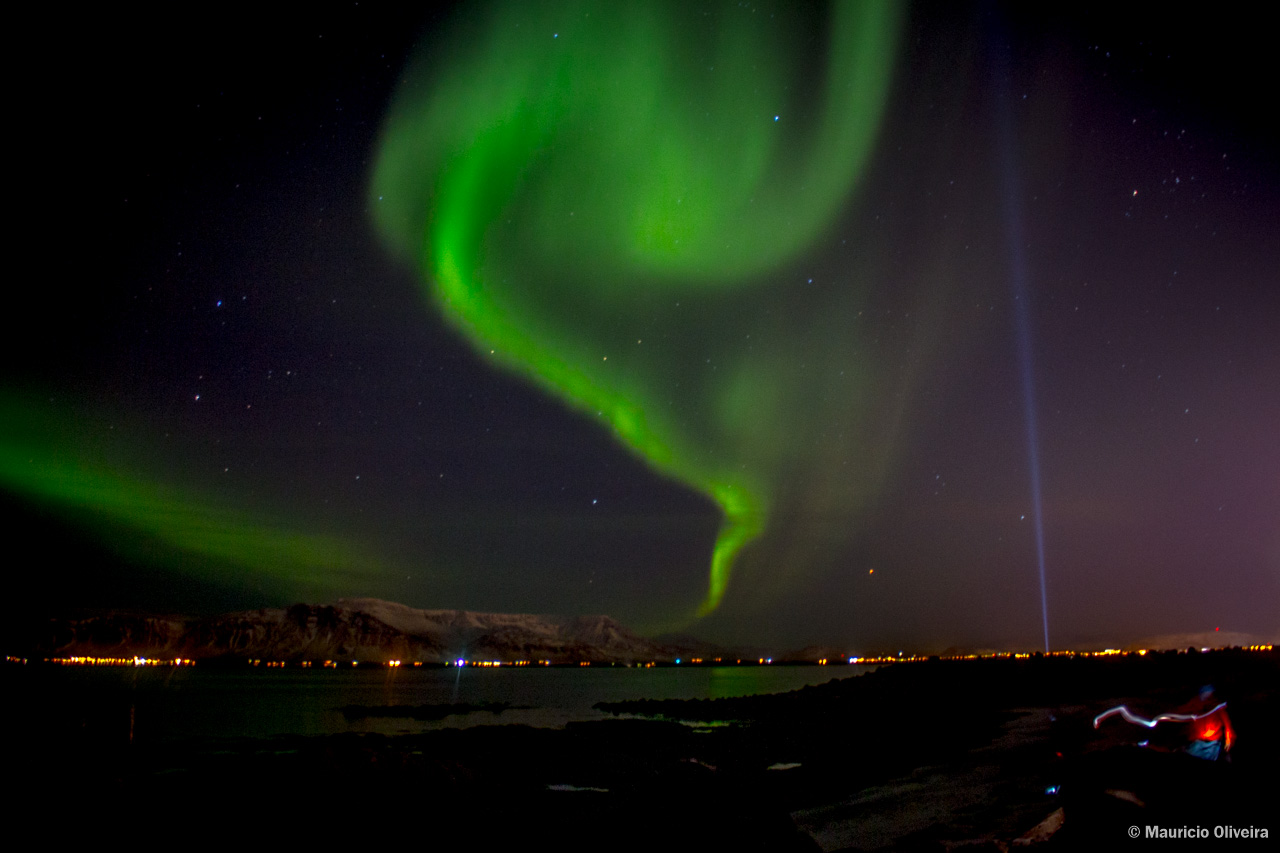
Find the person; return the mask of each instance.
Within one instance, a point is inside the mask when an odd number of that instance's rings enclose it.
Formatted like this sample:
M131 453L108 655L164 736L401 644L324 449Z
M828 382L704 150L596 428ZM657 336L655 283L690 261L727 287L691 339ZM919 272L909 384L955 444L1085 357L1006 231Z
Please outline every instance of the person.
M1182 744L1175 750L1204 760L1215 761L1225 757L1229 759L1229 752L1235 740L1235 733L1226 710L1226 702L1217 702L1213 685L1204 685L1196 697L1173 711L1161 714L1149 719L1139 716L1123 705L1112 708L1095 717L1093 728L1097 729L1104 720L1114 715L1120 715L1128 722L1153 729L1159 724L1175 722L1184 724Z
M1235 733L1226 710L1226 702L1217 702L1213 686L1206 685L1200 689L1197 697L1176 709L1173 714L1192 717L1187 723L1186 738L1188 742L1180 750L1195 757L1211 761L1228 758L1235 739Z

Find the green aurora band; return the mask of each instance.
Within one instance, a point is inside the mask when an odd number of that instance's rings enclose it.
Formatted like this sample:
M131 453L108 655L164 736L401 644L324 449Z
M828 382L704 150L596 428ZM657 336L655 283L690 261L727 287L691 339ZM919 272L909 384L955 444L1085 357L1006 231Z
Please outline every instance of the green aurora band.
M90 530L108 547L133 562L174 567L189 573L206 564L221 573L232 567L251 577L261 575L290 587L305 577L315 592L342 590L355 579L369 580L381 568L376 561L334 537L313 534L253 519L247 511L131 472L128 467L109 462L87 441L85 419L63 408L52 412L19 396L0 389L0 488L49 509L80 528Z
M764 530L770 496L787 460L763 429L751 430L754 414L782 404L778 391L757 380L751 360L713 377L694 378L670 358L672 336L697 339L678 309L710 306L713 296L762 288L767 278L827 234L846 206L872 150L887 97L901 10L900 3L868 2L753 10L727 4L521 2L468 10L451 33L422 54L389 112L370 190L377 224L390 245L421 269L433 301L478 350L601 421L652 468L713 498L724 512L698 617L714 611L725 594L736 555ZM668 391L678 385L694 408L675 407Z

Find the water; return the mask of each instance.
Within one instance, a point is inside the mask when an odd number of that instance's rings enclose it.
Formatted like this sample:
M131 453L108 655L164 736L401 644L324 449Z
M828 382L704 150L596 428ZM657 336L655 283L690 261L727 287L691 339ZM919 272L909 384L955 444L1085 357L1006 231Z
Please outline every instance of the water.
M363 731L390 734L479 725L516 724L557 727L574 720L607 719L610 715L591 709L595 703L643 699L706 699L784 692L838 678L856 676L872 666L816 666L516 668L227 670L196 667L188 668L155 667L137 668L24 667L4 673L15 694L33 697L30 711L76 717L68 724L84 726L106 718L112 727L129 725L138 737L165 739L183 737L266 737L285 734L313 735ZM406 718L369 718L349 720L339 710L344 706L475 704L500 702L529 707L496 713L489 711L455 714L438 721L419 721Z

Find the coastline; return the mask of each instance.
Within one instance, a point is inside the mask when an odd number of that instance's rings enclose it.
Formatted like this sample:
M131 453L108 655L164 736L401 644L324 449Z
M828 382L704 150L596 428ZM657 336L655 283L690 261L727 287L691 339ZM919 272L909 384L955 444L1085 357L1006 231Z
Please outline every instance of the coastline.
M364 734L130 742L102 737L89 726L77 732L59 731L58 720L31 721L9 706L5 763L12 777L27 779L28 807L37 811L85 794L105 811L147 804L149 813L218 816L217 828L228 831L263 810L306 817L334 807L349 815L453 817L448 833L481 826L491 839L553 838L559 849L651 849L677 838L705 849L825 850L929 850L976 844L1002 850L1064 805L1064 799L1045 792L1070 774L1070 763L1123 748L1124 730L1093 732L1092 714L1121 700L1171 708L1210 680L1229 698L1239 740L1232 764L1220 768L1246 796L1229 806L1235 826L1265 825L1273 811L1278 738L1269 730L1280 717L1280 655L1227 651L1198 655L1157 655L1098 660L940 661L883 667L874 673L782 694L725 699L614 703L603 710L629 717L567 724L561 730L499 725L398 735ZM1068 805L1064 828L1041 843L1045 849L1075 849L1085 832Z

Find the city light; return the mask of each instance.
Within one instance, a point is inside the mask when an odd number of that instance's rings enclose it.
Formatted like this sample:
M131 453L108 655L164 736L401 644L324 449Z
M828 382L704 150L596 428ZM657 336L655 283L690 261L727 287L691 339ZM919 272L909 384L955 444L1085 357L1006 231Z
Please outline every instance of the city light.
M554 661L550 659L491 659L471 660L460 658L443 662L390 660L384 661L288 660L246 659L241 664L257 668L275 669L294 668L308 669L318 665L324 668L390 668L431 666L489 668L543 666L617 666L647 668L676 665L685 666L765 666L774 664L774 657L760 657L755 660L687 658L680 657L663 661L594 661L586 660ZM1160 651L1146 648L1129 651L1116 648L1106 648L1101 650L1053 650L1048 653L1012 651L942 655L908 654L904 652L882 655L849 655L836 658L780 659L783 665L819 665L844 664L862 666L932 661L1028 659L1035 658L1095 658L1132 656L1144 657ZM168 658L135 656L99 657L83 655L30 659L8 654L4 661L11 665L26 665L34 662L67 666L130 667L188 667L196 665L196 660L179 657ZM1273 644L1255 644L1243 647L1171 649L1164 653L1189 654L1230 650L1245 652L1273 652Z

